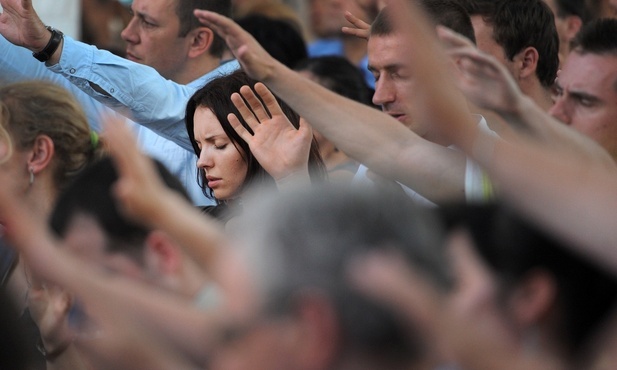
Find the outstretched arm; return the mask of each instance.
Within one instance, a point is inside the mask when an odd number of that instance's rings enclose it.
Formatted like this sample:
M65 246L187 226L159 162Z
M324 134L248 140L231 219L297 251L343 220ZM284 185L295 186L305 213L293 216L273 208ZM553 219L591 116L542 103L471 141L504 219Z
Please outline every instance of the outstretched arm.
M423 139L406 128L393 118L376 110L338 95L290 70L267 54L263 48L247 33L231 20L218 14L206 11L196 10L195 16L223 37L245 71L252 77L262 81L314 127L330 140L342 151L383 176L400 181L426 197L437 202L454 198L464 199L464 181L465 159L461 154Z
M530 98L524 95L506 68L493 57L478 50L469 40L444 27L438 27L438 36L449 47L449 54L459 61L456 81L458 86L472 102L482 108L493 110L504 118L519 135L525 135L529 138L559 150L563 150L584 157L614 166L614 161L607 152L591 139L586 137L548 115Z
M211 78L215 77L218 73L209 74L189 86L177 84L160 76L157 71L150 67L133 62L96 48L76 41L69 37L65 38L50 60L46 63L48 70L60 77L64 77L83 92L100 103L119 112L139 124L143 125L192 152L192 147L183 123L186 103L191 95ZM0 0L4 10L0 17L0 33L11 43L35 51L43 49L51 37L51 33L47 30L33 8L31 0ZM226 73L237 68L237 63L228 63L217 72ZM25 53L24 58L35 59ZM7 76L9 80L13 80L14 76Z
M44 219L36 217L15 195L10 193L11 186L2 186L0 190L0 217L6 225L6 235L39 279L57 284L76 294L87 314L95 319L95 324L102 324L104 329L124 331L135 326L136 331L141 327L154 328L152 335L157 335L198 359L208 354L207 350L216 338L216 329L221 315L217 312L207 314L193 307L191 302L178 300L177 296L154 290L140 282L114 275L85 264L67 251L49 232ZM217 264L225 259L211 259L205 264L214 278L222 275L217 272L226 273L231 265L227 262L224 269ZM243 276L234 270L230 272L235 280L229 282L218 280L223 291L233 284L238 285ZM13 181L6 172L0 172L0 181L5 185ZM195 219L203 220L204 216L198 213ZM203 240L202 247L206 248L209 240Z
M175 192L167 188L156 174L152 161L143 154L138 148L132 133L123 122L116 120L108 120L103 132L103 136L107 147L114 159L119 173L119 179L116 185L115 193L124 212L131 217L154 228L165 230L173 238L187 249L201 265L211 272L222 246L226 244L226 240L219 225L207 218Z

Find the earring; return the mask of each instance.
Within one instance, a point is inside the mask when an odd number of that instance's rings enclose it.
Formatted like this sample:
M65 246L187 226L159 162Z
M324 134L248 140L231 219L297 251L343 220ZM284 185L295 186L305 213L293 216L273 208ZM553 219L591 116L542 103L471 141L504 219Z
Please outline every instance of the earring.
M32 168L29 168L30 177L29 178L29 185L32 186L34 182L34 172Z

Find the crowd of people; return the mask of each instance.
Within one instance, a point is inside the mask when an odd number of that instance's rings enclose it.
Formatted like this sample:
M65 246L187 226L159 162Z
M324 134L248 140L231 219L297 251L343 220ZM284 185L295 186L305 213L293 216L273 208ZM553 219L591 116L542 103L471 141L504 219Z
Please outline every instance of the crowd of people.
M0 368L23 370L166 369L614 369L617 340L617 233L613 224L617 211L617 7L614 0L309 0L313 39L308 41L301 17L280 1L186 0L135 0L127 2L131 16L121 34L127 50L113 53L80 41L43 22L31 0L0 0L0 297Z

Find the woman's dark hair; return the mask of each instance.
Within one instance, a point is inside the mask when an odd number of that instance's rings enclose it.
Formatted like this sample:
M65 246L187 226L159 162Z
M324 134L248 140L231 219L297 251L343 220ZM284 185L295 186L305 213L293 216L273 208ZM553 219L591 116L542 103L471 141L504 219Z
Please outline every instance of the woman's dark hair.
M372 91L367 85L361 71L345 58L337 56L325 56L306 59L297 64L294 69L298 71L307 71L314 75L318 80L321 85L338 94L361 103L368 105L372 105L371 101Z
M195 140L194 131L194 115L198 107L206 107L210 109L219 121L225 133L239 152L243 154L243 158L248 166L246 178L243 185L243 189L255 185L274 185L274 179L264 169L250 151L249 145L237 134L227 119L228 113L234 113L244 127L252 133L251 129L233 104L230 98L232 94L239 91L241 87L246 85L253 89L257 81L247 76L245 72L238 71L231 74L215 78L197 91L189 100L187 104L185 123L190 140L196 155L199 156L201 152ZM313 139L309 156L309 172L312 182L322 181L326 176L325 166L321 157L315 140ZM275 96L283 112L288 118L294 127L299 128L299 115L280 99ZM208 188L203 169L198 169L197 181L207 197L215 200L212 189Z

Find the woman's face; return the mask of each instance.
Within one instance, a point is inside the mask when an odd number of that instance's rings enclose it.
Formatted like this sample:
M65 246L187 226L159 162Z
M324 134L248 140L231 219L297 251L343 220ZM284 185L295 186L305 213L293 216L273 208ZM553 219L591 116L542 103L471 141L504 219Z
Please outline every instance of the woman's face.
M248 166L244 158L244 154L239 151L224 131L219 121L209 108L201 106L196 109L194 116L194 134L195 140L200 150L200 154L197 163L198 168L204 169L207 186L212 189L216 200L227 200L237 198L247 175Z

